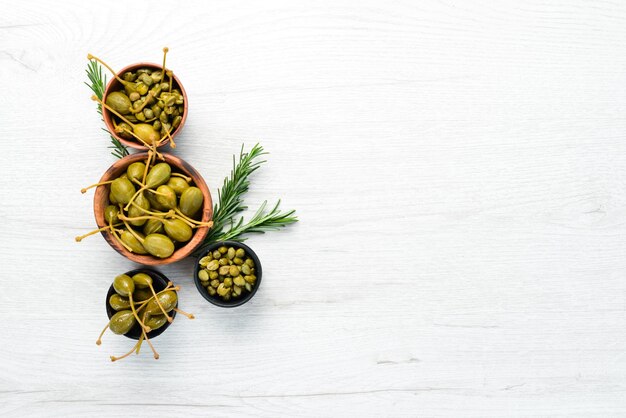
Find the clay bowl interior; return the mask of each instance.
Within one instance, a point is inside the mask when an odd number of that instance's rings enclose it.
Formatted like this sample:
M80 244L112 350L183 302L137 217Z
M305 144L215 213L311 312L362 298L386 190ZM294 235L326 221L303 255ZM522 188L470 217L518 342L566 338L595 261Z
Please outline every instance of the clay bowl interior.
M145 146L134 140L129 140L122 137L115 133L111 112L103 108L102 113L105 124L109 133L123 144L134 149L147 150ZM178 88L182 93L184 100L184 110L180 125L170 134L174 138L181 131L186 121L188 113L188 99L186 91L175 73L173 75L173 88ZM162 70L161 66L156 64L143 62L130 65L122 69L117 75L121 77L126 71L135 71L141 68L147 68L155 70ZM109 92L122 90L124 86L113 76L107 85L104 93L103 100L105 102ZM159 146L159 148L169 143L171 139L167 138Z
M234 241L223 241L221 242L217 242L209 246L200 254L195 263L194 276L194 281L197 289L202 296L209 302L217 306L229 308L243 305L251 299L257 291L261 283L262 277L262 269L260 261L255 252L249 247L242 243ZM255 274L257 278L256 282L251 292L249 292L242 298L225 301L218 296L211 296L203 285L198 277L198 274L200 270L199 260L210 252L211 252L222 246L224 246L244 249L247 256L251 257L255 264Z
M126 258L137 263L145 265L163 265L173 263L189 256L202 242L208 233L209 227L195 228L193 237L184 245L176 249L170 257L161 259L148 254L142 255L130 252L125 248L107 231L100 232L109 245ZM166 153L162 153L166 163L171 165L173 170L180 172L192 178L195 185L203 192L204 199L200 221L205 222L211 221L213 213L211 194L205 182L199 173L190 165L182 159ZM129 165L138 161L146 161L148 153L139 153L127 156L117 161L105 172L99 182L103 182L115 179L124 173ZM109 185L102 185L97 187L94 196L94 215L99 229L107 226L104 216L104 209L109 203Z
M153 286L156 293L165 289L169 280L166 276L155 270L143 268L138 269L127 272L125 274L131 277L136 274L141 273L148 274L153 280ZM107 315L109 319L117 312L108 304L109 299L115 292L113 285L111 285L107 294L105 303ZM127 337L136 340L138 340L142 333L141 328L137 322L128 333L123 335ZM163 326L147 333L148 338L152 339L152 338L156 337L165 331L171 324L170 322L166 322ZM169 314L173 319L176 315L176 311L172 310ZM176 307L179 306L177 302Z

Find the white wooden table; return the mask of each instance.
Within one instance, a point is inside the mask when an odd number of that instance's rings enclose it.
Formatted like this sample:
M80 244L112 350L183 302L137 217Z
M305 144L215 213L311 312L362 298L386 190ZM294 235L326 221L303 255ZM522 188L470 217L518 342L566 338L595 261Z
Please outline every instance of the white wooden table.
M0 414L4 416L311 416L626 416L626 3L581 1L430 1L204 2L158 2L3 1L0 19L0 138L2 142L0 188ZM301 222L286 231L248 239L265 266L263 284L252 302L230 311L206 304L192 284L193 259L160 269L181 285L180 306L198 316L194 322L180 317L155 343L162 359L154 361L148 351L113 365L107 356L126 352L131 341L109 334L99 348L94 342L105 321L104 296L114 276L135 267L96 236L77 245L72 238L93 228L92 194L81 195L79 189L93 182L114 162L85 82L86 53L99 55L117 68L139 60L159 62L163 45L171 49L167 60L189 92L190 113L175 153L201 171L214 196L242 143L261 142L272 155L255 177L246 201L255 209L265 198L297 209Z

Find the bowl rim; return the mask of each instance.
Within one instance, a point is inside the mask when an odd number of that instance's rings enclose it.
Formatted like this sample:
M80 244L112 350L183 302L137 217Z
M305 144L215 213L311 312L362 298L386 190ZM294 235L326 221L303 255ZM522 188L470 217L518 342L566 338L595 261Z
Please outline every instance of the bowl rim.
M169 279L164 274L156 270L142 267L123 273L131 277L136 274L141 273L147 274L155 280L158 280L164 289L169 281ZM107 293L105 301L105 305L108 318L111 319L115 312L109 304L109 299L115 292L112 284L111 284ZM166 322L162 327L148 332L147 335L149 339L153 339L163 333L173 322ZM141 334L138 322L131 329L130 331L123 335L128 338L135 340L138 340ZM176 311L172 310L169 315L174 319L176 315ZM178 307L178 301L177 299L176 307ZM178 292L174 291L178 295Z
M210 227L198 227L190 240L186 244L175 250L171 256L161 259L148 254L144 255L129 252L107 231L101 231L101 234L110 246L123 256L130 260L140 264L152 266L170 264L188 257L202 242L208 233ZM162 153L165 162L173 165L179 170L192 178L196 186L202 191L204 198L201 221L207 222L213 219L213 205L211 193L202 176L190 165L182 159L167 153ZM117 161L108 168L102 176L99 182L104 182L119 176L131 163L146 160L148 153L133 153ZM104 209L108 201L109 184L97 186L95 193L93 205L94 215L98 228L103 228L107 226L104 216Z
M194 282L199 293L209 302L217 306L225 308L233 308L247 303L256 293L262 281L262 267L258 256L250 247L243 243L237 241L228 240L224 241L219 241L210 245L197 257L196 257L194 269ZM223 245L243 248L246 252L253 260L255 265L257 280L251 292L243 298L231 303L230 301L226 302L209 295L205 288L201 285L198 275L200 269L199 260L213 250Z
M102 112L102 116L107 130L110 134L112 136L126 146L132 148L140 150L147 150L147 147L135 141L123 138L114 131L111 112L103 107ZM173 73L173 78L175 83L178 87L183 95L184 101L183 105L184 109L180 125L171 133L172 138L176 137L183 127L187 119L188 111L188 97L185 89L176 74L177 73ZM128 71L136 69L139 67L149 67L163 69L162 65L148 62L140 62L138 63L128 65L120 70L117 75L121 77L121 75ZM115 77L111 77L107 84L101 101L106 102L106 98L113 88L113 86L119 84L119 82ZM160 148L170 143L170 139L167 138L157 147Z

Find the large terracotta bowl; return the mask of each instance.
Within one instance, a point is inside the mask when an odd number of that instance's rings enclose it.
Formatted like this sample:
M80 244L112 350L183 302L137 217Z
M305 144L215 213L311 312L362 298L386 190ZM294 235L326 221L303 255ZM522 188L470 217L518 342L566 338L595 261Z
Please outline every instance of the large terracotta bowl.
M102 235L108 243L112 247L119 253L130 260L140 264L149 265L163 265L173 263L189 256L202 242L208 233L209 227L195 228L193 237L183 246L177 248L171 256L161 259L148 254L143 255L130 252L123 246L107 231L103 231ZM183 160L170 154L162 153L166 163L171 165L173 170L180 172L192 178L194 185L200 189L204 196L204 200L200 220L205 223L213 219L213 205L210 192L205 182L201 176L193 167ZM104 182L115 179L125 173L131 163L147 160L147 153L140 153L127 156L114 163L103 175L99 182ZM108 226L104 217L104 210L109 203L109 185L102 185L97 187L94 197L94 215L99 229Z
M138 141L126 139L120 136L115 132L112 118L114 115L108 110L104 108L102 110L103 119L109 133L123 144L134 149L146 150L147 148ZM180 125L171 133L172 138L175 138L177 134L181 131L186 121L188 113L188 99L186 91L175 73L173 75L173 88L178 88L182 93L184 100L184 109ZM118 76L122 77L125 72L132 71L142 68L147 68L155 70L161 70L163 66L156 64L143 62L130 65L125 67L119 71ZM107 97L110 92L123 90L123 88L120 82L114 76L107 85L103 97L105 103ZM169 143L171 139L167 138L159 145L159 148Z

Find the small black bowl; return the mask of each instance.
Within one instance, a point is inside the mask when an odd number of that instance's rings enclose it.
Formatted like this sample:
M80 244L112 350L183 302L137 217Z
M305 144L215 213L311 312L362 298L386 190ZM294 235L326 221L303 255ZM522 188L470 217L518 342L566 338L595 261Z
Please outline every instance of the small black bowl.
M194 272L194 281L197 288L201 295L209 302L217 306L229 308L242 305L249 301L256 293L261 282L262 276L262 267L259 259L255 252L249 247L242 243L234 241L221 241L213 244L206 248L196 260ZM244 249L247 255L254 261L255 273L257 279L255 284L251 291L246 294L242 297L225 301L217 295L211 296L198 278L198 274L200 270L199 260L208 254L221 246L227 246Z
M148 274L153 280L153 287L156 293L166 288L169 281L169 279L161 273L155 270L144 268L137 269L124 273L131 277L136 274L142 273ZM108 318L110 319L117 312L108 303L110 297L116 293L112 285L111 285L107 294L105 304ZM136 340L143 334L140 326L137 322L124 336ZM155 330L148 332L147 336L150 339L157 337L167 329L171 324L170 322L166 322L163 326ZM173 319L176 315L176 311L172 310L169 314ZM176 307L179 306L177 302Z

